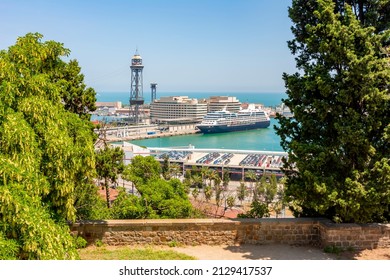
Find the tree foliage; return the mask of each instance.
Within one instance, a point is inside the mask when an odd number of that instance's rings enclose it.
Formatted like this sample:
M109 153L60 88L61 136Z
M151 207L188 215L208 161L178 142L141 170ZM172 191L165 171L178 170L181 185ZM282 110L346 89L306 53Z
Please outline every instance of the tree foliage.
M130 164L126 167L123 173L123 178L133 182L139 194L139 197L129 194L122 194L115 202L113 206L115 212L117 208L121 214L120 218L184 218L191 217L194 211L188 198L185 186L181 183L179 179L174 178L167 181L160 177L161 169L161 165L154 157L150 156L145 157L141 156L135 156Z
M273 202L276 196L278 189L277 180L275 175L267 176L268 175L263 175L257 183L256 185L257 199L258 200L262 201L268 208Z
M124 169L124 151L119 147L111 147L107 145L101 149L96 152L96 171L98 176L104 180L104 185L106 192L106 199L107 207L110 208L111 204L110 200L109 185L111 183L115 183L118 178L118 175L122 173Z
M238 215L241 218L256 218L269 217L271 210L275 210L275 206L279 205L283 202L280 201L281 197L278 196L278 185L277 180L275 175L263 175L259 179L255 173L249 173L249 178L253 178L255 181L255 186L253 190L252 202L250 206L250 210L243 214ZM245 197L246 191L244 182L241 182L238 191L239 199L242 201Z
M144 157L142 156L136 156L132 159L131 164L127 165L125 170L123 174L124 178L137 184L142 184L147 182L150 180L160 178L161 168L160 163L151 156Z
M66 221L75 219L75 190L91 183L94 172L94 163L93 135L90 124L84 114L88 108L93 108L85 100L93 99L94 90L86 89L78 69L70 71L65 75L66 69L77 64L76 60L67 64L62 58L70 53L61 43L51 41L41 42L42 34L28 34L17 39L16 44L0 52L0 240L11 246L15 257L23 259L73 259L77 257ZM80 97L80 107L85 109L77 111L69 105L75 101L67 98L70 84ZM78 79L77 83L72 82L71 78Z
M167 180L169 180L171 176L170 171L169 173L170 169L170 164L169 157L166 153L166 155L164 155L163 159L164 159L162 164L161 165L161 169L163 177Z
M294 118L288 119L278 115L280 127L276 129L281 138L281 145L290 155L283 169L287 175L286 194L296 207L294 211L297 216L326 216L338 222L361 222L388 221L390 217L390 165L389 152L390 110L389 104L390 64L389 57L383 56L383 46L389 42L389 12L389 1L370 1L295 0L288 12L293 23L292 30L295 38L288 43L291 51L296 57L297 67L301 72L289 75L283 74L288 97L284 102L294 114ZM354 4L353 8L343 2Z
M237 188L237 197L241 204L242 206L244 199L248 196L248 192L244 181L241 181L238 187Z
M269 210L266 204L257 200L254 200L251 204L251 209L245 213L241 214L238 214L238 218L248 218L257 219L265 217L269 217Z

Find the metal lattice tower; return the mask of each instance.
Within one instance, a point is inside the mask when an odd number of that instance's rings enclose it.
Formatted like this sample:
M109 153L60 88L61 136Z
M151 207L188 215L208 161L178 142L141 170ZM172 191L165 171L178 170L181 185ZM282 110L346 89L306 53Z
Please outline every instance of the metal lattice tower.
M150 84L151 86L151 103L153 103L156 98L157 100L156 93L156 89L157 83L152 83Z
M142 59L137 50L135 54L132 58L131 63L130 69L131 67L131 79L130 102L130 117L131 121L138 125L143 118L143 113L139 108L144 104L143 91L143 76L142 72L144 67L142 64Z

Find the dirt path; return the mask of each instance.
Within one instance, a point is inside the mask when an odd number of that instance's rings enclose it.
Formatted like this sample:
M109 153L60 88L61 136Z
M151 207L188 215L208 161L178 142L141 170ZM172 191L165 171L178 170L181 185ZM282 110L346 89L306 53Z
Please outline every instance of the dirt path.
M199 246L177 247L171 249L194 257L200 260L273 260L341 260L339 259L350 260L356 259L365 260L390 260L390 248L384 249L367 250L348 252L348 251L337 254L331 253L325 253L323 249L311 247L283 245L251 245L229 246L212 246L203 245Z

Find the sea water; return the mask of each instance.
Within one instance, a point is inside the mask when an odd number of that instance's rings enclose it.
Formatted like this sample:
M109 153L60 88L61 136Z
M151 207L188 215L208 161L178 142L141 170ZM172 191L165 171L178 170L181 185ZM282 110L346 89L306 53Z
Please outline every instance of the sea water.
M208 98L211 96L227 96L236 97L242 103L260 103L266 106L271 106L273 107L279 105L282 101L282 99L288 96L284 93L257 93L251 92L249 93L241 92L181 92L157 92L157 99L164 96L187 96L190 98L194 98L198 99L203 98ZM96 97L98 102L106 102L121 101L123 106L129 104L130 92L98 92ZM143 96L146 104L150 103L151 98L151 94L143 92Z

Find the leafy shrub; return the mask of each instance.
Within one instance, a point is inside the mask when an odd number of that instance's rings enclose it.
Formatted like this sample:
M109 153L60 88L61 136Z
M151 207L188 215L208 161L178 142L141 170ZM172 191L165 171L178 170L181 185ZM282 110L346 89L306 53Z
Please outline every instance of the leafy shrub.
M341 248L333 245L331 246L327 246L324 248L324 252L326 253L339 254L344 250Z
M17 255L19 251L19 244L15 241L17 240L10 239L6 239L3 234L4 233L0 232L0 260L15 260L17 259Z
M238 215L238 218L256 218L269 217L269 210L266 204L258 201L253 201L251 205L251 208L247 213Z
M82 237L80 236L76 236L78 237L74 237L74 239L75 245L77 249L85 248L87 245L88 244L86 240Z
M95 246L97 247L101 247L105 244L102 242L103 241L99 239L95 241Z

